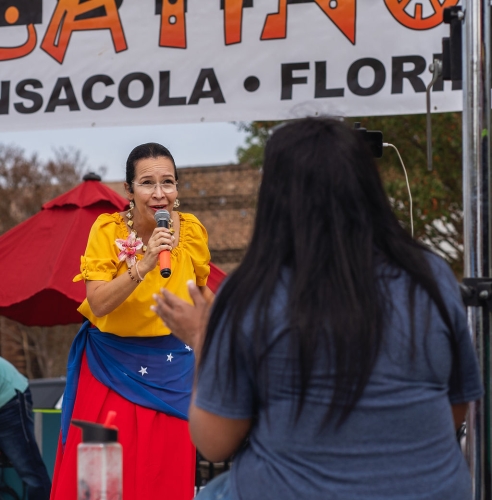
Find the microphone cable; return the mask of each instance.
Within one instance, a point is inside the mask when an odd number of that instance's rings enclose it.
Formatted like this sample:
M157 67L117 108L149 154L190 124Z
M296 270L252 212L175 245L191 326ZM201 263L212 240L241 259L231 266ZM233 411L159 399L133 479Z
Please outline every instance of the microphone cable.
M413 210L413 203L411 191L406 168L397 147L390 143L383 143L383 147L389 147L393 148L396 152L398 156L402 166L404 173L408 192L409 198L410 223L411 227L411 232L412 238L414 237L414 233Z

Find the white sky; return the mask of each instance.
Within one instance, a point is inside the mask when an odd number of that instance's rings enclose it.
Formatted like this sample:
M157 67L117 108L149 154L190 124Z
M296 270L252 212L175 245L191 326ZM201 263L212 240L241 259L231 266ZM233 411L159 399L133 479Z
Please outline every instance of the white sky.
M228 164L236 161L236 149L245 143L245 133L238 130L237 124L231 123L204 123L202 124L184 124L153 126L94 128L14 132L0 132L0 143L19 146L29 153L36 152L44 159L51 157L53 148L72 146L80 150L87 159L87 165L90 170L96 170L100 165L108 168L103 180L124 180L126 158L134 146L147 142L158 142L169 148L175 159L178 167Z

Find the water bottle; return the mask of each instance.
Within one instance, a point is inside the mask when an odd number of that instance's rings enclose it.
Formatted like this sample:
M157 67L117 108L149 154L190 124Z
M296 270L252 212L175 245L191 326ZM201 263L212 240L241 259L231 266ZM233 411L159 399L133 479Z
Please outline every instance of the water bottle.
M78 500L122 500L122 447L117 441L118 429L112 425L117 412L109 412L104 425L72 419L72 423L82 429L82 440L77 449L77 480Z

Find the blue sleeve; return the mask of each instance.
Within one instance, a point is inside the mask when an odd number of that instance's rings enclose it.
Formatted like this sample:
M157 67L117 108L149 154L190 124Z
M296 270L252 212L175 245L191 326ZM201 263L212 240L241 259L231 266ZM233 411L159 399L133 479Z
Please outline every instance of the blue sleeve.
M475 349L472 342L466 314L463 304L458 303L454 312L454 324L457 343L457 359L454 361L449 386L449 397L451 404L459 404L480 399L483 395L483 389L478 361Z
M235 381L229 368L230 336L236 334L228 330L219 329L214 335L207 356L203 359L198 374L195 403L196 406L211 413L227 418L238 419L244 419L253 417L255 413L255 397L254 382L250 367L247 362L249 356L244 337L238 338L233 358L233 362L236 368L236 374Z
M457 350L457 354L453 362L449 385L449 399L451 404L460 404L480 399L484 393L478 361L475 349L472 342L465 307L462 300L458 284L450 268L441 258L435 267L436 278L441 287L441 292L448 309L455 330Z

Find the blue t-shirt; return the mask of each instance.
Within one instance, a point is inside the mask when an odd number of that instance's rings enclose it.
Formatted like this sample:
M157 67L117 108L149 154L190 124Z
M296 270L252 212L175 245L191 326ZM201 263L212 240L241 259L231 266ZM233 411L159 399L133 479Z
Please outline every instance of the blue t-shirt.
M322 359L316 361L301 416L295 421L297 405L292 381L297 369L297 360L290 357L286 317L287 279L281 279L270 308L274 324L268 344L268 398L263 397L251 365L252 353L251 339L252 317L246 318L242 343L244 347L236 354L237 386L232 385L226 369L216 371L216 366L227 366L229 331L219 342L215 336L199 377L195 405L207 411L228 418L253 418L254 422L247 445L236 454L231 473L233 498L243 500L320 500L471 500L471 479L466 462L456 440L451 405L479 399L483 392L477 360L470 338L465 312L456 280L446 263L436 256L429 256L430 261L457 335L459 361L453 364L450 334L436 307L423 290L417 287L415 310L415 354L411 358L410 313L407 305L409 278L404 272L395 273L388 285L388 299L392 305L385 328L383 344L377 361L362 397L344 424L338 429L333 422L323 427L322 422L332 398L333 378Z

